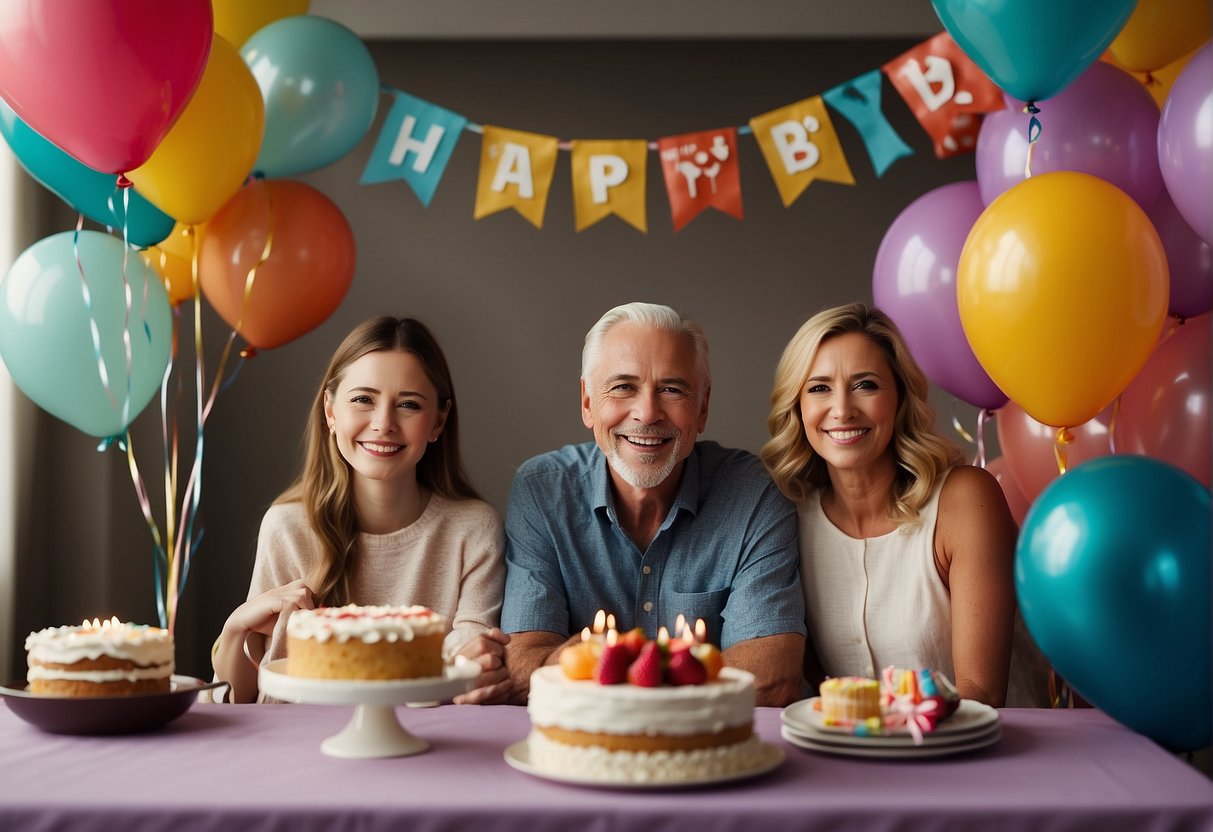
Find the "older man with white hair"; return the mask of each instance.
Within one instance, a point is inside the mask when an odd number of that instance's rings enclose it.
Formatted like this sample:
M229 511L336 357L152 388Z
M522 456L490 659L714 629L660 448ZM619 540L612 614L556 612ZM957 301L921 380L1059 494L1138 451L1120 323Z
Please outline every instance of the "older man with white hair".
M721 646L725 663L755 673L759 705L784 705L799 698L806 629L798 566L797 523L794 507L777 490L755 454L696 439L706 426L711 388L707 342L701 328L666 306L633 302L608 311L586 335L582 361L581 391L582 419L596 441L564 447L526 461L516 473L507 511L507 577L501 628L512 635L506 654L517 701L525 701L532 671L556 661L563 646L577 640L600 608L615 615L618 630L642 627L652 639L662 625L672 629L677 615L706 621L709 640Z

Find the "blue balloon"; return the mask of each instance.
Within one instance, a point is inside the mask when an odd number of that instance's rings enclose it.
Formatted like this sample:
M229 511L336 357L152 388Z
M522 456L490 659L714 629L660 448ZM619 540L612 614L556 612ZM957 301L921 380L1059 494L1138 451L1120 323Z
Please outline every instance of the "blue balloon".
M1014 567L1020 606L1029 631L1053 666L1082 696L1120 722L1173 750L1194 750L1210 744L1213 715L1213 606L1211 602L1211 495L1197 480L1168 463L1142 456L1114 455L1085 462L1058 478L1042 491L1026 516L1017 547Z
M84 432L99 437L121 436L159 390L171 356L172 316L163 280L138 256L129 252L120 240L103 232L84 230L76 243L74 232L62 232L35 243L18 257L0 284L0 356L17 386L40 407ZM102 381L99 355L105 366L106 382ZM129 368L126 347L128 338L130 346ZM100 349L94 343L93 325Z
M175 220L155 207L131 188L126 190L129 195L129 211L125 211L122 190L116 186L116 175L98 171L83 164L44 138L20 119L7 103L0 98L0 132L22 165L31 176L78 211L96 222L121 231L126 216L126 234L130 243L140 248L151 246L165 239L172 231Z
M368 132L376 116L379 94L379 76L370 52L354 32L334 21L311 15L284 17L256 31L240 50L260 88L265 104L265 132L254 170L269 178L288 177L327 166L349 153Z
M1136 5L1136 0L973 0L931 0L937 15L953 39L996 85L1021 101L1040 101L1058 93L1101 56L1127 22Z

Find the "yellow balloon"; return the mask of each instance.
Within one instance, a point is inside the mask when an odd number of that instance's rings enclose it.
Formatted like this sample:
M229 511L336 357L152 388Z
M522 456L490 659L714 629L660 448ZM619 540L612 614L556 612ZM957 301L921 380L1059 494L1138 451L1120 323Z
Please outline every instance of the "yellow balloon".
M1036 421L1058 427L1075 427L1092 419L1124 390L1143 366L1157 342L1167 314L1170 277L1163 245L1149 218L1131 197L1104 180L1082 173L1063 171L1034 176L1003 193L978 217L962 248L957 275L957 298L963 330L975 356L997 386Z
M1211 13L1209 0L1138 0L1137 6L1124 27L1109 48L1120 64L1131 71L1147 72L1162 68L1194 50L1210 38Z
M284 17L306 14L309 7L309 0L212 0L212 5L215 33L222 36L230 43L239 47L255 32L272 22Z
M220 36L215 36L204 73L189 103L164 139L145 163L127 175L145 198L181 223L192 225L210 218L239 190L251 171L258 155L264 130L264 104L260 90L251 72L235 48Z
M180 303L194 298L193 262L196 257L196 242L198 238L195 228L178 223L168 237L157 245L148 247L140 252L145 262L162 277L171 303L175 306Z

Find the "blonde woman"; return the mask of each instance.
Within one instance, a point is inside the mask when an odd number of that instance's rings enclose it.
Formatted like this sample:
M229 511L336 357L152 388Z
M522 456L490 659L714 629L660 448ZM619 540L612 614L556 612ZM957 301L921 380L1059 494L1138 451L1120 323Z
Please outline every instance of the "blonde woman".
M958 449L933 431L934 412L927 402L928 383L893 323L880 311L855 303L822 311L806 322L788 344L777 367L768 423L771 438L760 454L778 487L798 505L800 565L810 643L821 668L807 668L808 683L815 685L821 674L877 677L885 666L934 668L954 680L962 697L1001 707L1006 701L1016 608L1012 572L1016 527L996 479L985 470L963 464Z
M430 331L415 319L378 317L357 326L334 352L312 406L305 439L305 459L301 474L268 510L262 522L248 600L231 613L215 646L213 660L216 678L230 683L232 702L257 701L257 668L249 659L265 661L285 656L285 624L292 609L342 605L423 604L445 615L453 626L443 645L446 658L458 653L480 662L482 671L475 688L455 702L504 702L511 690L503 649L510 639L497 628L504 584L503 530L497 512L478 498L464 471L459 454L457 405L447 361Z

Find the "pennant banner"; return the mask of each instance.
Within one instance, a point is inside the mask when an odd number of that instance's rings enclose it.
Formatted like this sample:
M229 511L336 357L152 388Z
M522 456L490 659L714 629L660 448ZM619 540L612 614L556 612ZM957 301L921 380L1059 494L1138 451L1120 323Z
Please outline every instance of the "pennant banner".
M575 140L571 144L571 162L576 228L577 233L613 213L642 232L647 232L645 201L648 145L645 140L614 140L592 141Z
M554 172L559 140L553 137L490 126L484 126L474 220L512 207L537 228L542 228L547 199Z
M968 58L947 33L943 32L920 44L884 65L883 70L934 142L936 156L941 159L974 151L981 120L978 114L1000 110L1005 107L1001 90Z
M820 179L854 185L855 181L821 96L816 96L752 118L750 124L786 208L815 180Z
M424 206L428 207L457 142L468 120L463 116L403 92L393 91L395 101L385 121L360 180L361 184L372 184L403 178L418 196Z
M744 219L737 152L737 129L731 127L658 139L657 145L670 204L675 233L679 231L706 208L710 206L740 220Z
M404 92L387 88L395 98L361 178L361 185L404 179L427 208L464 130L483 133L474 216L478 220L511 207L541 229L559 150L569 150L576 232L581 232L612 214L647 234L647 153L657 151L676 233L711 206L739 220L744 219L737 136L752 132L786 208L792 205L816 179L855 186L855 178L828 111L835 111L854 126L862 138L877 177L913 151L888 121L882 109L882 82L886 75L932 140L938 159L974 151L982 115L1005 107L1002 93L943 31L887 63L819 94L751 118L746 128L728 127L648 140L560 140L556 137L472 123L462 115Z

